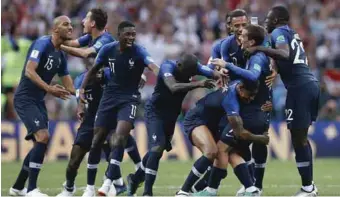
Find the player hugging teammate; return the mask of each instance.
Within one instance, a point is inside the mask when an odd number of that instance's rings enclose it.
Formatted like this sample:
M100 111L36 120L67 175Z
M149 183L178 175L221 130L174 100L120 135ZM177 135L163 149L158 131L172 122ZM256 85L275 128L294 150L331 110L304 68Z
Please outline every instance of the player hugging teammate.
M43 36L33 43L27 55L22 77L14 98L15 108L29 132L25 139L34 141L34 146L25 159L17 180L10 190L10 195L46 196L37 187L37 178L42 165L49 138L48 131L48 119L43 97L47 93L63 99L68 99L70 95L76 95L79 101L78 116L81 122L71 153L71 157L66 172L66 181L59 196L72 196L76 190L74 182L80 163L88 151L87 185L83 196L95 196L95 180L103 146L106 153L108 164L103 184L97 192L102 196L116 196L126 191L129 196L135 195L139 186L144 182L144 196L152 196L160 159L164 152L172 149L171 142L177 118L180 113L183 99L188 92L197 88L216 89L197 102L195 107L188 112L183 123L185 132L191 143L201 151L202 155L195 163L180 190L175 196L216 196L222 179L227 177L227 165L231 165L242 186L237 193L238 196L258 196L262 194L263 180L267 156L268 132L270 120L272 85L278 73L288 91L286 102L287 125L291 133L293 146L296 154L296 161L303 185L296 196L317 196L317 190L313 181L313 172L312 151L307 138L308 129L317 116L320 90L318 82L309 69L302 42L296 32L289 27L289 13L284 6L275 6L268 12L265 24L266 29L256 24L249 24L249 18L245 10L237 9L226 15L226 24L229 35L216 43L213 47L208 65L202 65L195 55L183 54L176 60L165 60L159 67L155 64L145 48L135 43L136 33L135 25L128 21L121 22L118 27L117 42L105 29L108 15L101 9L91 9L83 21L85 35L75 40L71 40L72 27L69 17L62 16L55 19L52 36ZM146 124L150 149L141 161L136 144L130 133L134 126L136 111L140 102L140 82L145 82L140 78L147 66L158 78L152 97L145 106ZM78 57L89 58L96 56L93 66L76 78L74 87L68 73L65 55L62 51ZM127 186L123 181L120 170L125 148L136 165L136 172L127 176ZM49 84L57 72L61 78L64 86ZM210 78L199 81L190 81L194 75L200 75ZM112 132L111 146L106 142ZM24 183L29 180L27 191Z

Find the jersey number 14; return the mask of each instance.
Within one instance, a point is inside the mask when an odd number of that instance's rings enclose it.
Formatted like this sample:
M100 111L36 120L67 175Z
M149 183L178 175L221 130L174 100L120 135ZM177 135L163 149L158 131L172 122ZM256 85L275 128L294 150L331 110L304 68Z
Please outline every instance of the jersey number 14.
M293 40L292 40L290 45L291 45L292 50L296 51L294 59L293 64L304 64L308 65L308 61L306 56L303 44L298 34L295 34ZM304 54L302 58L300 58L300 57L302 53Z

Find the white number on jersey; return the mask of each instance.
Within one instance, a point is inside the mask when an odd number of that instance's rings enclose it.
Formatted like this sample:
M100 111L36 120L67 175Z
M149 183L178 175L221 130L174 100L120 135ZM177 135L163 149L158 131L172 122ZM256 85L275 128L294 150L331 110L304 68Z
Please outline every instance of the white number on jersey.
M304 47L302 41L300 39L298 34L295 34L293 39L290 44L292 49L295 50L296 48L296 53L294 59L293 64L304 64L308 65L308 61L306 56L305 59L300 59L300 57L301 53L305 53Z

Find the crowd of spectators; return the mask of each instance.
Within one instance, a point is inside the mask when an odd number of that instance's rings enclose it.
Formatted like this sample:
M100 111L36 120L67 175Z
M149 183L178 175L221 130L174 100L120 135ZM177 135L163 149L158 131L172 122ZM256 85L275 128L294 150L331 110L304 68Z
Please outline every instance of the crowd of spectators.
M54 17L61 15L68 15L72 20L74 30L73 34L74 38L79 37L82 33L81 21L89 9L95 7L103 7L108 13L108 21L107 30L115 36L118 23L123 20L133 21L137 27L137 37L136 42L144 46L149 52L158 65L165 59L174 59L184 52L191 52L197 54L202 63L206 63L210 55L210 50L215 40L226 36L224 22L225 16L227 12L236 8L242 8L248 11L249 15L258 17L261 24L264 20L265 15L272 6L278 4L283 4L287 6L291 15L291 27L297 31L304 42L305 49L308 55L310 68L319 80L322 88L319 120L340 120L340 5L340 1L328 0L71 0L2 0L1 5L1 68L2 72L1 85L2 119L16 120L17 117L13 108L13 94L20 78L27 51L31 43L40 36L50 33L51 25ZM46 101L50 120L66 120L75 119L76 102L75 98L66 101L62 101L47 94ZM273 118L277 120L284 120L284 111L286 90L279 78L274 85L273 102L274 107ZM74 77L85 69L86 62L81 59L68 55L68 65L70 73ZM183 104L183 112L194 106L195 102L207 93L205 89L197 89L189 93ZM147 85L141 90L143 103L151 96L156 79L151 73L146 73L148 77ZM143 118L143 107L140 107L139 114Z

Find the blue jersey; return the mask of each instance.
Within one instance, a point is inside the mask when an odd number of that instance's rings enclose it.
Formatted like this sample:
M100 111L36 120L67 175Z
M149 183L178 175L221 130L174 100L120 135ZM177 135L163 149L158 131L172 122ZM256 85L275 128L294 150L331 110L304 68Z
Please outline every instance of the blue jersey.
M32 43L27 54L26 59L22 73L21 79L15 94L15 98L21 98L33 100L40 101L44 100L45 93L47 92L39 87L27 77L25 75L25 71L28 60L36 62L38 65L36 71L37 73L45 83L50 84L53 78L57 73L61 77L69 74L65 54L61 50L57 50L52 43L52 36L42 36Z
M211 55L209 59L209 61L207 65L208 67L209 65L209 68L213 69L214 67L214 65L210 64L210 61L213 59L217 58L221 59L222 58L221 53L221 46L222 42L228 38L228 37L221 39L215 42L212 47L211 51Z
M86 47L84 46L93 47L95 50L97 54L102 47L103 46L107 44L115 41L115 40L111 34L107 32L104 32L103 34L99 36L95 39L93 40L91 35L89 34L87 34L79 38L78 37L78 41L81 47Z
M109 68L105 68L103 74L102 80L98 83L94 83L90 84L85 87L85 97L89 105L88 106L87 111L91 113L95 114L98 108L100 100L102 96L103 89L106 83L110 78L110 70ZM74 81L74 86L76 90L77 94L76 93L77 101L79 98L79 89L80 89L87 72L87 70L76 77Z
M255 81L259 81L260 83L258 92L254 99L250 104L252 105L256 105L259 107L271 99L271 92L270 88L266 85L265 81L267 76L271 75L270 60L264 53L260 52L256 52L255 54L251 55L249 59L246 64L245 69L240 68L232 64L228 64L226 68L232 73L237 76L243 80Z
M284 84L286 88L299 86L312 81L318 81L314 76L309 69L307 58L306 54L303 47L303 44L298 34L287 25L276 28L272 33L271 36L272 47L276 49L278 45L283 44L289 44L289 60L276 60L276 64L278 69L278 73L279 73Z
M242 67L246 64L246 61L244 57L244 54L241 48L237 42L236 36L234 35L230 35L232 36L228 36L226 39L225 38L221 44L221 56L224 61L232 63L237 66ZM232 74L230 75L229 76L231 81L238 79L240 79L238 77Z
M164 113L169 116L177 118L177 117L180 112L183 100L187 93L187 92L183 91L172 93L166 85L164 81L166 77L173 76L177 82L182 83L189 83L191 79L181 77L179 71L178 73L178 68L175 61L167 60L162 63L160 67L160 71L158 75L157 81L150 103L154 106L156 110ZM206 66L202 66L199 62L197 65L198 75L202 75L211 78L213 75L213 70Z
M138 88L144 68L153 62L149 54L144 47L135 44L131 47L127 48L123 51L120 51L119 42L117 41L108 44L102 47L99 52L96 58L96 65L99 64L110 67L111 73L111 78L108 82L104 92L110 95L116 95L131 96L135 97L140 95Z

